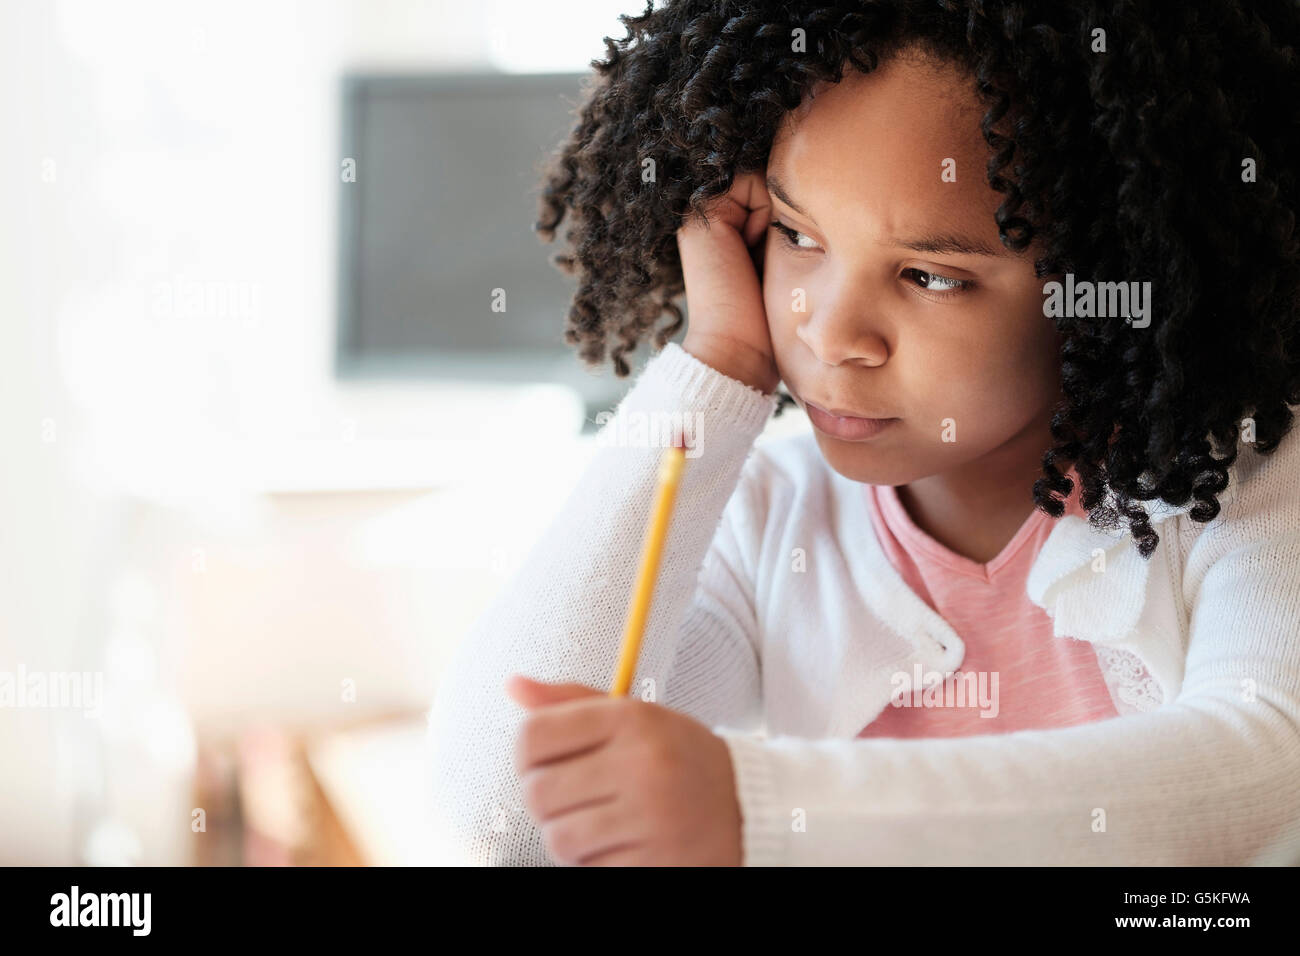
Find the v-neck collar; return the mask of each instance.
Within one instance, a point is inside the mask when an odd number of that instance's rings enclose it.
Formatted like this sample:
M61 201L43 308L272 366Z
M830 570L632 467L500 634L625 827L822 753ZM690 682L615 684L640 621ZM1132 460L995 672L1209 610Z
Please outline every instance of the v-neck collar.
M1101 643L1122 643L1133 629L1144 603L1150 563L1135 551L1128 528L1097 529L1084 518L1069 512L1058 519L1031 568L1027 583L1028 597L1055 617L1054 633ZM965 642L945 619L912 590L893 565L871 529L869 507L862 483L844 477L827 465L842 517L849 527L868 529L856 539L861 547L848 562L858 592L880 622L912 646L915 655L905 665L920 664L924 671L950 675L965 660ZM840 681L827 707L825 735L852 738L879 712L879 699L848 681ZM844 643L844 659L833 664L841 674L862 674L872 653L864 637ZM1180 507L1150 510L1153 527L1191 509L1195 501ZM1110 574L1081 574L1100 550L1106 553Z
M999 573L1040 530L1051 518L1035 506L1011 538L997 554L987 562L982 563L952 550L933 537L915 522L902 501L897 487L885 485L867 487L867 494L873 494L891 532L902 541L910 552L923 554L929 559L955 572L991 583Z

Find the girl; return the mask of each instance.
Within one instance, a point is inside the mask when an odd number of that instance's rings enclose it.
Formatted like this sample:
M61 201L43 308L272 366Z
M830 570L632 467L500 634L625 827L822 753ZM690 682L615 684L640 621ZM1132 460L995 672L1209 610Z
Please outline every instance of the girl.
M658 349L618 408L606 442L517 576L457 651L431 713L435 789L473 862L592 864L1240 864L1278 859L1300 847L1300 465L1290 406L1300 402L1300 242L1295 231L1300 93L1300 14L1290 2L1154 4L943 2L686 2L627 16L546 182L540 231L550 239L568 215L571 252L556 261L581 279L568 319L567 341L628 375L627 353L647 339ZM677 414L694 432L631 699L606 697L662 448L674 438L630 426ZM812 422L812 433L756 445L781 384Z

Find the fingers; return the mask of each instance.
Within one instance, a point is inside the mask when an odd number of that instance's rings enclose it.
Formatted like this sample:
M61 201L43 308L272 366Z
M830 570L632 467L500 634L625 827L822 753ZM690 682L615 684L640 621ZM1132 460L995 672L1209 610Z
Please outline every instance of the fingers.
M763 235L771 221L771 201L765 185L765 170L744 173L733 187L733 191L740 190L736 198L747 211L747 216L742 233L746 245L752 247Z
M751 258L754 264L756 272L761 282L763 278L763 274L765 258L766 243L760 240L751 247Z
M521 776L533 767L600 746L612 737L625 707L634 702L602 696L564 702L532 712L520 728L515 747L515 769Z
M617 801L609 801L564 815L547 824L542 831L548 851L557 861L572 865L585 865L588 860L606 858L636 851L643 839L636 829L635 815Z
M603 692L579 683L548 684L519 674L513 674L507 680L504 685L507 692L514 700L523 706L530 709L540 706L587 697L606 697Z
M540 824L545 823L558 816L614 799L617 795L617 776L609 768L609 748L598 748L584 754L535 767L521 776L524 800L534 820Z
M770 223L768 212L755 212L746 224L743 236L746 246L752 249L760 243Z
M704 216L695 214L689 215L683 223L682 228L700 227L717 222L729 225L742 235L747 246L752 246L762 235L771 219L771 201L765 185L765 169L738 174L727 192L709 201Z
M640 866L645 865L643 844L634 842L616 845L597 853L586 856L580 861L582 866L589 867L617 867Z

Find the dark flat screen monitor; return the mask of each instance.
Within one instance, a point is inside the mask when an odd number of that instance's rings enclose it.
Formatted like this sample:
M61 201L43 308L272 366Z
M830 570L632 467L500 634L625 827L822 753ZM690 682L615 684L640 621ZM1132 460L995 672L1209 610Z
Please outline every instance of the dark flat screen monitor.
M541 242L533 230L543 166L573 125L588 74L480 74L348 75L342 81L337 368L343 378L416 378L514 382L559 382L579 389L590 411L613 407L631 380L615 378L608 363L593 373L563 341L564 318L576 283L548 261L563 244ZM632 355L637 368L649 357L651 346L642 343ZM347 159L352 162L356 181L347 181Z

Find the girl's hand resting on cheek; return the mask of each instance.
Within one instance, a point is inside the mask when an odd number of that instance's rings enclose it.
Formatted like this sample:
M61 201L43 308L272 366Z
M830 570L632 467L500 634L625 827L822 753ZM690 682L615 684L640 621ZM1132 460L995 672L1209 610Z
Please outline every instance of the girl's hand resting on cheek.
M518 734L514 764L523 782L528 813L542 829L549 854L561 865L701 865L705 866L742 865L741 821L729 751L724 741L699 722L663 706L631 698L612 698L606 693L580 684L547 684L514 674L505 685L511 696L530 711Z
M780 382L765 311L760 276L765 239L771 219L771 204L765 185L765 170L739 174L728 192L712 200L707 207L707 223L699 215L690 215L676 234L686 292L689 321L683 349L712 368L770 395Z

